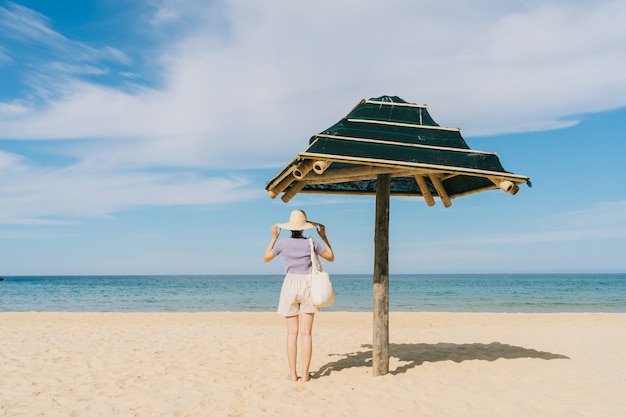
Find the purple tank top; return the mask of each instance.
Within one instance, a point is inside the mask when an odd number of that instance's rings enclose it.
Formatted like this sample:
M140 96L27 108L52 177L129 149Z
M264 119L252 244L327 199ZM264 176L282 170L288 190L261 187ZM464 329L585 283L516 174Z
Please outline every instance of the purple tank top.
M272 251L275 256L282 254L286 273L304 274L309 273L312 265L310 255L310 246L308 238L293 238L289 237L278 241L274 246ZM315 253L320 254L325 251L324 245L313 239Z

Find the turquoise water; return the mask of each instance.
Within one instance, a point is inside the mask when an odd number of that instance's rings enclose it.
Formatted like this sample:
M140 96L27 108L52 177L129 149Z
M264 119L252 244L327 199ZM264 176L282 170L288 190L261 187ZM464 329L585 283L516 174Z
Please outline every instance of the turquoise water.
M198 275L194 276L69 276L5 277L0 283L0 311L52 311L137 312L260 311L275 311L283 275ZM489 274L485 275L391 275L390 280L390 311L515 312L626 312L626 274ZM372 311L372 275L332 275L337 297L336 303L325 311Z

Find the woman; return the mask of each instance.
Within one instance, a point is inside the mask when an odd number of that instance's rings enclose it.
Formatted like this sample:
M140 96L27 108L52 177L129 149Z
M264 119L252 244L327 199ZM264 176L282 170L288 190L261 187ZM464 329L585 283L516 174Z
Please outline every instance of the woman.
M289 222L272 226L272 237L264 255L264 261L268 262L282 253L286 273L281 290L278 309L278 314L285 316L287 325L287 353L290 371L288 378L291 381L298 381L296 366L298 333L300 332L302 344L302 382L310 381L309 370L312 353L312 330L314 314L320 310L312 304L310 290L310 272L312 265L309 239L303 236L303 230L315 228L323 242L323 245L313 239L315 253L330 262L334 261L334 255L325 233L325 226L321 224L307 221L306 214L303 210L293 210L290 215ZM291 230L291 237L277 242L281 229Z

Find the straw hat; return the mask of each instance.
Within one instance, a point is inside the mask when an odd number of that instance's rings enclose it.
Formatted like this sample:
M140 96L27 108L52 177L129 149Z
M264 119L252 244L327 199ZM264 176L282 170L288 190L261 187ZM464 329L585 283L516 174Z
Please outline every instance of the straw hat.
M293 210L290 214L289 220L287 223L277 224L277 226L283 229L294 230L298 231L300 230L304 230L316 227L316 223L307 221L306 213L302 210Z

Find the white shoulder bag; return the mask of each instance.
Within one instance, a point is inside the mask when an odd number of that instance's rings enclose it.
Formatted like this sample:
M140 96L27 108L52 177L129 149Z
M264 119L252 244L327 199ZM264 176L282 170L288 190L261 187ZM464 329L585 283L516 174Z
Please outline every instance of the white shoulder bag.
M309 238L311 253L311 259L312 263L311 272L311 295L313 304L317 307L327 307L333 304L335 300L335 292L328 273L323 271L322 263L314 250L313 238Z

